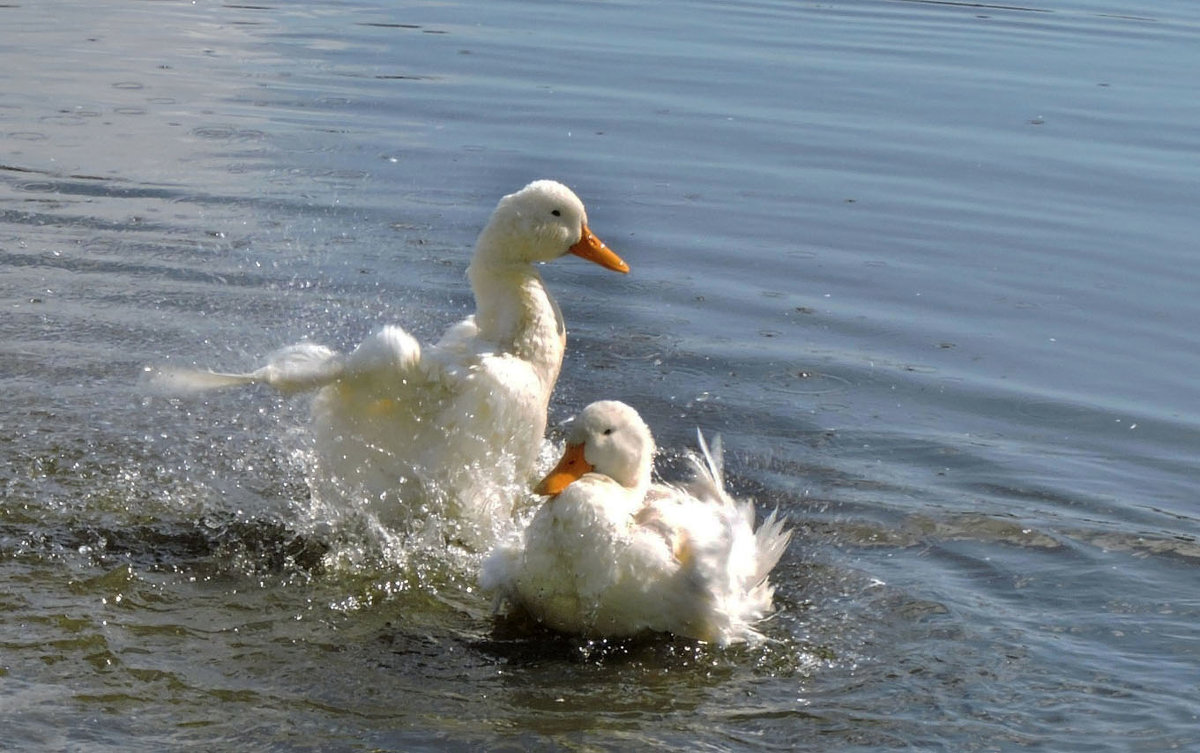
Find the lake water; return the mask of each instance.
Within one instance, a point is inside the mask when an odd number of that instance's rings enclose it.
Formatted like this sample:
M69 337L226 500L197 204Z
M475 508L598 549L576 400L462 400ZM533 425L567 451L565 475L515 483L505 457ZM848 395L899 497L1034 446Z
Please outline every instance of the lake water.
M1200 558L1197 463L1200 446L1200 278L1195 265L1200 185L1200 4L1092 0L1031 4L918 1L577 3L376 1L252 3L41 0L0 5L0 729L11 750L448 750L1161 751L1200 747ZM723 434L733 489L783 511L797 533L776 574L779 614L764 626L771 644L719 650L678 641L596 644L494 625L468 556L400 547L343 511L309 501L307 403L254 390L182 399L149 393L141 369L162 363L246 369L276 347L305 337L345 349L382 322L400 322L427 341L470 309L464 271L472 241L498 197L542 176L564 180L587 202L592 228L633 266L624 278L567 258L543 270L572 334L550 417L554 425L597 398L620 398L638 407L658 435L668 478L699 427Z

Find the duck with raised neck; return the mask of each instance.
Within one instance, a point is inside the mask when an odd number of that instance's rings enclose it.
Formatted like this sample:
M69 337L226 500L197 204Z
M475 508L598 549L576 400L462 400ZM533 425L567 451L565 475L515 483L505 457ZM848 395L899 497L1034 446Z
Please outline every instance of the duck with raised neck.
M450 328L436 344L424 350L411 335L398 326L383 326L347 355L307 342L276 351L262 367L248 373L155 369L156 380L168 389L185 390L263 383L285 393L319 390L313 405L313 424L319 458L314 480L323 491L331 484L344 495L369 505L370 513L389 528L417 530L436 518L454 529L439 533L477 547L487 542L532 476L545 431L548 403L562 366L566 330L559 310L535 266L571 253L623 274L629 267L590 231L584 205L570 189L556 181L540 180L502 198L478 238L468 275L476 301L476 312Z

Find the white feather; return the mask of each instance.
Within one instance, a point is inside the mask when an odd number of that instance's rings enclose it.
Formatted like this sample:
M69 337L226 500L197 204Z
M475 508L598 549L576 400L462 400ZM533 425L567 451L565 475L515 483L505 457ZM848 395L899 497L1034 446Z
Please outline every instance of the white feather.
M342 375L343 365L339 354L323 346L307 343L301 343L280 349L271 355L265 365L254 371L243 373L224 373L205 370L163 367L151 370L151 382L154 387L167 392L191 392L255 384L266 384L286 394L315 389L331 383Z

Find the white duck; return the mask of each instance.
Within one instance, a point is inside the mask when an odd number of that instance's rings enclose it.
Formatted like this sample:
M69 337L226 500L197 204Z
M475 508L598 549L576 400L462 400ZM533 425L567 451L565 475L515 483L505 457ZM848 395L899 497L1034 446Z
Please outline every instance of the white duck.
M403 527L430 512L468 525L463 538L488 539L492 517L508 513L513 498L529 483L545 430L548 404L564 355L565 329L561 314L534 265L572 253L623 274L629 267L590 231L584 206L571 190L556 181L540 180L502 198L479 236L467 272L476 300L476 313L450 328L437 344L423 351L415 339L398 326L384 326L346 356L316 344L302 343L277 351L262 368L245 374L162 370L157 377L169 387L197 389L263 383L286 393L319 389L313 408L315 430L323 465L321 473L363 494L384 524Z
M592 637L623 637L645 632L665 632L722 645L762 638L753 626L772 609L773 592L768 577L791 538L774 511L755 532L753 503L735 500L724 490L719 439L710 452L700 434L701 454L689 455L695 478L687 485L671 486L650 483L655 444L648 427L633 408L614 400L591 403L573 422L563 459L535 490L550 496L518 537L495 548L483 562L480 582L485 592L526 612L552 629Z

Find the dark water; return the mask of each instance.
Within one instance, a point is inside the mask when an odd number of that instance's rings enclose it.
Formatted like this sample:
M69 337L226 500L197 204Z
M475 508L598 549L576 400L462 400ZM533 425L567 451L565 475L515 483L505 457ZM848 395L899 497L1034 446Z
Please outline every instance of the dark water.
M342 750L545 749L1158 751L1200 746L1200 528L1196 494L1200 422L1196 220L1200 196L1200 9L1192 3L1067 2L1034 6L953 2L711 3L90 3L51 0L0 5L0 583L0 730L12 750ZM430 338L470 306L463 274L473 237L499 196L539 176L565 180L586 200L593 228L634 266L627 279L566 260L544 269L573 336L551 415L558 422L595 398L623 398L644 412L671 461L701 427L724 434L734 489L784 511L798 533L777 572L780 613L766 628L771 645L720 651L676 641L595 646L494 624L473 585L473 559L403 546L308 496L306 404L253 391L182 400L149 394L140 373L147 363L245 368L276 346L306 337L345 348L386 320Z

